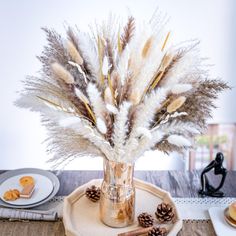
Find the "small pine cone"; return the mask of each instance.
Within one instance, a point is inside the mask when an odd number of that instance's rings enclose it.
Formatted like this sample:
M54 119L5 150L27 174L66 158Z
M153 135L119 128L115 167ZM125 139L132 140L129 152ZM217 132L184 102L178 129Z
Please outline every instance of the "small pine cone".
M92 201L95 202L99 200L100 198L101 191L99 187L98 188L94 185L93 185L89 188L87 188L85 193L87 198Z
M174 215L173 207L170 204L166 203L162 203L157 206L157 211L155 213L157 220L161 223L163 223L171 221L174 217L175 213Z
M148 232L148 236L166 236L167 235L167 231L166 228L162 227L163 228L159 227L154 227Z
M149 214L145 212L146 213L141 213L138 217L138 219L139 225L146 228L147 227L153 226L154 220L154 218Z

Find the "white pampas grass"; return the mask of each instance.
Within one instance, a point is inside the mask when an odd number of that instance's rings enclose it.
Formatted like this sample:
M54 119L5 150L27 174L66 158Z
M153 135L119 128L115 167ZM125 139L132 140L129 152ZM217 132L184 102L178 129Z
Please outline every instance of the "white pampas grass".
M139 138L138 129L139 127L148 128L150 124L150 122L152 122L157 110L160 108L162 102L165 100L167 93L168 90L160 88L154 91L145 98L144 102L139 108L138 115L134 122L133 127L133 128L126 143L126 149L127 153L130 150L135 150L139 144L137 140L138 136Z
M79 121L78 123L76 118L68 118L64 120L62 120L58 123L62 125L62 126L70 128L75 131L84 138L87 139L97 147L107 158L112 159L113 157L113 151L109 143L100 135L98 131L91 126L89 122L83 119L80 119L80 123Z
M87 104L89 104L89 101L87 97L77 88L75 88L75 92L77 97L82 101Z
M153 130L158 130L164 132L165 132L166 135L176 134L180 134L181 133L187 137L187 136L191 135L198 135L201 133L201 129L194 124L195 123L189 122L185 122L174 120L171 122L169 122L165 124L161 124L154 128Z
M83 58L87 63L90 71L92 71L93 75L97 77L99 77L99 67L100 69L99 61L98 52L96 48L96 42L93 40L92 39L89 34L78 31L77 33L79 44L80 49L81 53L83 56Z
M114 125L113 141L114 145L114 149L116 156L117 160L120 160L125 157L122 156L125 154L124 149L124 145L126 136L127 128L127 123L128 115L131 104L128 102L124 102L120 107L120 109L116 117L116 119Z
M129 64L130 52L128 44L127 44L119 59L118 65L117 66L117 70L119 74L121 82L121 85L124 85L126 79L128 74L129 74L129 70L128 65Z
M73 77L70 73L70 72L66 70L63 66L56 62L55 62L51 64L51 67L56 76L63 80L68 84L73 84L75 82Z
M96 121L96 125L98 129L102 134L106 134L107 130L107 128L105 123L99 116Z
M107 56L104 56L102 68L102 72L104 76L107 76L112 65L109 64L109 61Z
M149 150L154 147L156 143L160 142L162 139L164 134L162 131L156 130L156 131L151 133L151 140L149 135L145 135L138 141L137 141L135 149L129 150L127 150L127 155L130 161L131 162L135 162L145 151Z
M199 58L199 57L195 51L193 50L189 50L189 51L185 53L185 55L176 62L174 67L173 67L169 70L167 76L166 74L165 80L161 82L161 85L164 87L168 87L171 85L173 86L181 82L182 79L183 81L183 78L188 78L187 75L192 74L196 71L198 71L199 73L198 67L200 63ZM188 81L184 81L185 83Z
M146 128L142 127L138 127L137 130L137 135L139 135L144 136L150 140L152 139L152 135L150 131Z
M192 89L192 85L190 84L177 84L173 86L171 90L172 93L174 94L178 94L186 92Z
M95 84L91 83L89 83L87 88L87 92L90 100L91 102L92 107L96 117L103 117L103 116L106 111L106 109L104 101L102 98L101 94Z
M150 50L151 50L148 57L145 60L142 65L141 64L142 69L139 73L135 79L134 86L134 90L142 96L147 88L148 87L155 76L157 71L157 69L161 64L164 54L160 49L161 48L157 46L155 47L151 47ZM153 44L157 44L155 40Z
M69 117L59 120L59 125L63 127L72 127L77 124L81 122L81 119L78 117Z
M25 89L18 104L22 106L41 113L43 123L48 127L50 134L51 150L57 152L57 161L71 160L72 156L89 155L100 155L106 159L118 162L133 162L147 150L158 148L166 153L173 150L180 151L190 146L193 136L199 134L206 125L206 121L218 92L229 87L224 83L216 80L210 81L205 67L201 63L200 53L195 49L196 44L192 40L193 45L182 45L170 46L168 39L170 34L164 29L165 21L154 16L150 22L138 24L131 16L121 32L117 21L111 20L99 26L95 25L95 31L84 33L78 30L74 31L69 28L67 33L68 39L64 39L53 30L44 29L47 35L48 44L39 59L44 64L39 77L32 77L25 81Z
M114 106L110 104L106 104L106 106L107 110L111 113L116 114L118 113L118 109Z
M67 41L67 48L68 52L72 59L74 61L78 64L81 65L83 64L83 60L80 54L72 42L70 41L71 40Z
M167 141L171 144L175 145L179 147L189 147L191 146L191 142L187 139L181 135L170 135L167 139Z
M139 110L139 114L135 121L134 128L140 127L144 127L144 128L148 127L148 126L153 119L156 112L160 107L162 103L166 98L168 90L162 88L158 88L160 89L155 90L145 97L145 99Z

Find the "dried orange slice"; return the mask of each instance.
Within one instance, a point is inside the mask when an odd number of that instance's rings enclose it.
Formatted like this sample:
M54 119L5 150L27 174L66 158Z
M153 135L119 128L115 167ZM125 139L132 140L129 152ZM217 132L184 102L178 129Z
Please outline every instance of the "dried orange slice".
M19 181L22 187L24 187L31 184L35 184L33 183L35 182L33 177L29 176L24 176L22 177L21 177Z
M19 198L20 196L20 192L16 189L12 189L14 190L9 190L5 192L3 198L8 201L13 201Z

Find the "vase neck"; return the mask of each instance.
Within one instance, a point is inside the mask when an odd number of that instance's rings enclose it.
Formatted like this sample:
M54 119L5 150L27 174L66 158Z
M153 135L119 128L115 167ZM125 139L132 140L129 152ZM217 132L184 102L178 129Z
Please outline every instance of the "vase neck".
M112 185L132 185L133 183L133 179L134 165L129 163L123 163L106 160L104 160L104 181Z

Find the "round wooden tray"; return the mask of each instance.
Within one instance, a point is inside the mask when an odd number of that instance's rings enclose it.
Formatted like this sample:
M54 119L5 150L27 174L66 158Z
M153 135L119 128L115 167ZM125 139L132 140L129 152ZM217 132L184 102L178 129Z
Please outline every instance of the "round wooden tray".
M84 193L87 187L93 185L100 186L102 181L101 179L97 179L89 182L81 186L74 191L68 196L64 199L63 216L63 220L67 236L102 236L106 235L113 236L117 236L117 234L137 229L139 228L137 220L135 220L134 224L128 227L122 228L112 228L105 225L100 221L99 216L99 202L95 203L90 201L85 197ZM153 185L135 178L134 183L136 190L136 201L135 205L136 209L135 213L136 215L135 219L137 219L137 215L143 212L147 212L153 215L156 209L157 205L163 202L169 203L174 206L175 210L175 217L172 223L161 225L168 229L168 236L172 236L176 235L182 227L182 220L181 220L177 209L169 193Z

